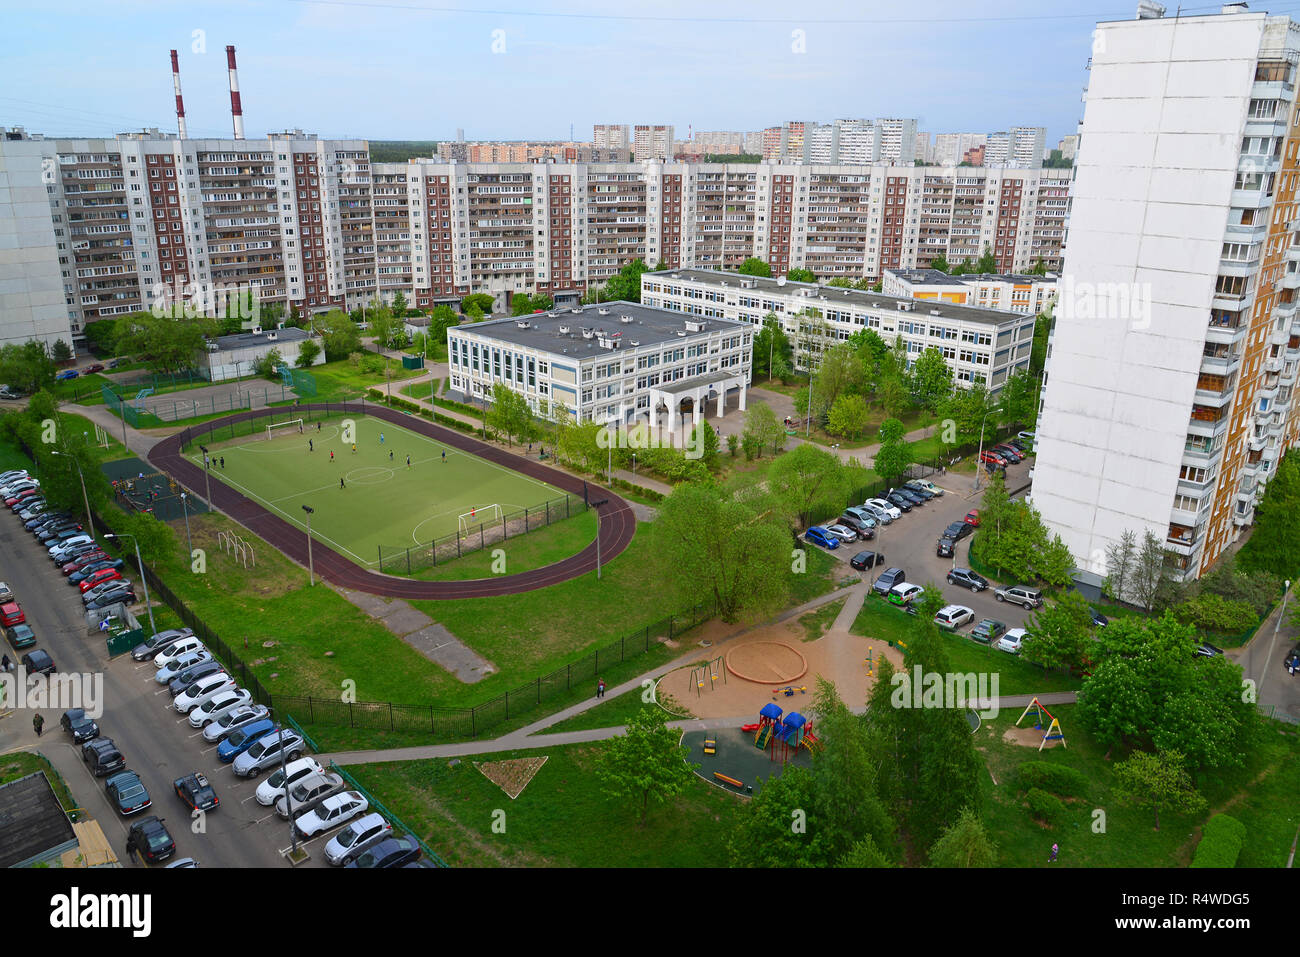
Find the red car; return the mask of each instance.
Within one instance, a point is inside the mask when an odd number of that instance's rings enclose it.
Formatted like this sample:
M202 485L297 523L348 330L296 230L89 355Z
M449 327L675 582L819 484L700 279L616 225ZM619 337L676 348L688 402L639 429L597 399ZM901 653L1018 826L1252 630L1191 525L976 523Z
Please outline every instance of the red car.
M83 370L83 374L88 374L100 372L105 368L103 364L95 363Z
M24 490L8 497L4 501L6 506L11 508L17 503L41 495L41 491L38 487Z
M101 560L108 558L107 554L100 550L82 555L62 566L61 570L65 576L70 575L89 565Z
M990 449L983 452L979 457L980 461L988 464L1006 466L1010 461L1004 456L998 452Z
M971 509L966 515L964 519L964 523L973 527L978 527L980 524L980 514L978 509Z
M87 591L91 588L108 581L119 579L122 577L117 569L103 569L82 580L79 584L80 591L83 593Z
M11 602L0 606L0 624L9 627L26 622L25 615L17 602Z

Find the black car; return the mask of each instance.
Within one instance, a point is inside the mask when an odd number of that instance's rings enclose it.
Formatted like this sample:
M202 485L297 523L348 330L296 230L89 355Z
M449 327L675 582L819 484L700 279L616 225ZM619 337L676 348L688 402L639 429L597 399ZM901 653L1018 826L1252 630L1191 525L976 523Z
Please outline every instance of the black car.
M836 519L836 523L846 526L854 530L858 534L859 540L870 540L874 538L874 529L869 526L860 519L852 515L845 514Z
M895 492L891 492L884 496L885 499L905 513L910 512L914 503L909 500L905 497Z
M880 573L873 584L872 590L881 595L887 595L892 588L906 580L904 569L896 567L891 567Z
M161 863L174 855L176 848L175 842L164 826L163 820L153 814L134 823L129 831L126 844L127 854L138 853L145 862L150 864Z
M205 775L200 772L195 772L174 781L174 788L178 797L183 801L193 810L209 810L219 806L219 801L214 790Z
M120 602L127 605L135 604L137 599L132 587L128 587L124 589L114 589L103 594L98 598L86 604L87 610L97 610L105 608Z
M952 523L943 530L941 537L959 541L974 531L974 526L962 521Z
M126 764L124 756L115 746L92 751L88 762L94 775L98 777L102 777L124 769Z
M62 512L54 515L43 513L36 516L24 523L24 527L29 531L33 532L50 522L70 518Z
M53 660L47 652L38 649L22 656L21 663L29 675L37 673L48 675L52 674L56 669Z
M224 670L224 666L213 658L209 660L197 663L170 680L168 684L168 689L172 697L176 697L197 680L208 675Z
M137 774L129 770L123 770L108 777L105 782L106 794L116 802L120 815L127 816L145 809L151 805L151 799L145 786Z
M947 575L947 583L969 588L973 592L979 592L989 588L989 581L971 570L963 568L952 568Z
M96 754L103 751L110 750L116 750L115 744L111 738L101 736L93 739L83 744L82 749L83 761L89 765L93 762Z
M171 629L156 633L134 648L131 653L132 659L136 661L152 660L161 650L173 642L193 634L192 629L184 628L180 629Z
M1207 642L1202 642L1197 647L1195 651L1195 656L1211 658L1223 656L1224 652L1219 648Z
M354 861L348 864L348 868L387 868L400 867L418 860L421 855L420 847L414 839L408 836L396 838L387 838L364 852Z
M41 544L47 548L57 543L82 533L82 527L76 523L63 523L44 529L38 537Z
M74 743L83 743L99 736L100 732L99 725L92 719L84 716L74 720L68 729Z
M950 558L954 556L955 544L953 540L949 538L939 538L936 550L937 557L946 558Z
M1107 617L1089 606L1088 610L1091 618L1091 624L1094 626L1103 627L1108 625L1109 621Z
M851 566L855 569L860 570L865 570L884 563L885 558L882 553L871 551L862 551L854 555L850 562Z
M1295 675L1300 672L1300 642L1284 657L1283 666L1291 675Z
M915 506L924 505L927 500L914 490L903 487L890 489L890 494L900 496Z
M1001 445L994 447L993 451L999 454L1011 464L1018 464L1023 460L1024 456L1015 448Z

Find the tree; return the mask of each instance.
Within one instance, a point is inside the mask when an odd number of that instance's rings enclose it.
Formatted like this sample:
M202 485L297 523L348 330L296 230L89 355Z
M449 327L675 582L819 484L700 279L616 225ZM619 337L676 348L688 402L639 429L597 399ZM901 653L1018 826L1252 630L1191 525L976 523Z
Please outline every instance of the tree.
M516 293L511 300L511 314L516 317L526 315L539 310L545 310L551 308L552 300L548 297L540 294L536 296L530 296L524 293Z
M998 267L997 262L990 245L986 243L982 254L978 260L974 264L973 271L978 274L994 274L998 272Z
M14 389L24 393L33 393L54 383L57 370L41 342L33 340L22 344L10 343L0 348L0 380Z
M1078 591L1068 591L1052 604L1044 606L1031 616L1025 627L1032 638L1024 642L1021 653L1023 659L1046 669L1077 673L1085 669L1092 640L1092 616L1086 601Z
M112 319L100 319L86 323L83 331L89 351L101 357L113 354L116 336L116 322Z
M835 863L834 867L859 869L872 868L886 868L895 866L876 845L872 837L868 836L853 846L845 856Z
M728 841L729 861L733 867L758 868L826 867L832 863L830 852L821 836L816 815L816 784L810 771L799 766L788 766L779 777L771 776L744 810ZM803 828L795 828L791 823L802 818Z
M400 289L395 294L392 301L391 307L393 315L399 319L405 317L408 309L408 303L404 294Z
M766 278L771 278L771 269L769 264L762 260L755 257L749 257L743 261L737 271L741 274Z
M698 426L693 426L692 446L700 451L700 458L709 470L715 470L719 464L719 454L720 442L717 432L702 418Z
M843 393L854 390L862 381L862 367L854 349L846 343L841 343L824 352L813 378L814 406L818 413L828 410Z
M338 361L346 358L360 349L360 331L356 323L340 309L333 309L315 323L319 331L327 362Z
M888 418L882 424L879 431L881 442L873 462L873 470L887 483L893 485L911 463L911 454L906 441L906 432L902 422L895 418Z
M1029 275L1035 275L1045 277L1048 271L1044 261L1041 256L1029 271Z
M390 347L395 332L399 324L395 320L391 312L387 306L380 306L369 312L369 332L374 339L377 348L381 351Z
M791 559L790 530L768 497L755 490L737 496L708 482L691 482L681 484L659 505L659 514L652 526L653 567L665 570L665 586L682 605L710 602L725 621L764 617L783 606L787 593Z
M882 379L876 389L876 395L882 410L887 417L893 418L902 413L907 401L906 385L896 375L886 374Z
M490 315L495 303L494 297L488 294L480 293L465 296L461 301L460 308L462 313L469 316L471 308L476 307L481 315Z
M770 465L767 472L768 487L792 525L806 526L812 522L815 513L834 510L836 515L850 492L842 463L833 453L809 443L799 445Z
M152 371L164 374L172 374L195 368L198 357L205 349L205 336L216 333L215 321L206 317L195 317L156 315L150 312L135 312L122 317L118 320L119 331L117 343L119 354L131 355L144 362Z
M484 313L480 308L477 303L471 303L466 311L466 315L470 322L475 323L483 321L485 317Z
M137 545L142 560L148 565L156 565L171 554L175 547L176 539L170 527L147 512L134 512L120 518L114 517L114 528L120 534L134 538L122 538L119 543L124 552L132 555Z
M697 766L685 762L690 749L679 744L680 732L667 726L667 714L658 707L646 706L632 718L623 735L609 739L598 761L596 772L609 794L640 801L639 825L644 825L651 798L661 804L690 786Z
M1278 463L1274 477L1267 485L1263 498L1255 510L1254 526L1250 537L1240 550L1237 559L1239 567L1246 572L1268 572L1280 578L1293 581L1300 577L1300 456L1292 449L1286 453Z
M309 338L302 342L295 364L299 369L306 369L312 366L321 353L322 349L319 343L315 339Z
M283 358L278 348L273 347L254 363L254 369L257 375L270 380L275 381L279 376L278 368L283 364Z
M931 346L924 350L916 360L911 373L912 392L921 406L935 412L942 402L951 395L954 387L954 371L938 348Z
M831 434L852 439L859 438L869 418L866 400L860 395L841 395L835 401L828 414L827 431Z
M525 397L500 382L496 382L492 388L492 404L487 415L488 425L506 437L509 446L512 436L518 436L523 441L527 441L530 434L533 420L532 414Z
M744 431L743 435L746 440L752 437L757 446L760 456L762 450L770 446L774 457L780 448L784 447L786 434L784 428L768 405L762 402L755 402L746 412Z
M1037 380L1026 370L1019 370L1010 375L1004 384L999 397L1000 422L1008 426L1019 424L1031 430L1035 423L1037 414Z
M786 276L788 280L794 282L813 283L817 282L815 274L811 270L804 268L795 268L787 271Z
M1125 601L1137 557L1136 536L1132 529L1125 529L1118 540L1110 544L1106 550L1106 569L1107 575L1103 583L1103 591L1116 601Z
M1067 587L1074 579L1075 560L1067 545L1059 534L1054 534L1051 540L1040 544L1034 567L1037 577L1046 583L1058 587ZM1043 530L1042 538L1046 538L1046 527L1041 521L1041 516L1036 510L1030 509L1038 524Z
M951 267L948 262L945 255L940 254L931 259L929 264L929 268L947 273Z
M991 841L982 821L969 807L963 807L956 821L944 830L941 836L930 849L929 862L932 867L957 868L987 868L997 866L997 845Z
M1206 802L1195 790L1190 776L1183 765L1183 755L1176 751L1163 751L1158 753L1137 752L1115 766L1113 787L1124 803L1154 812L1154 830L1160 830L1159 814L1162 809L1178 814L1197 814L1206 807Z
M760 375L770 379L782 374L788 374L791 365L792 347L789 339L782 329L779 321L774 313L769 313L764 319L762 326L755 336L752 349L752 378L756 381Z
M1153 608L1161 583L1165 576L1165 559L1166 551L1161 540L1147 528L1143 536L1142 545L1136 557L1131 575L1131 589L1136 603L1149 611Z

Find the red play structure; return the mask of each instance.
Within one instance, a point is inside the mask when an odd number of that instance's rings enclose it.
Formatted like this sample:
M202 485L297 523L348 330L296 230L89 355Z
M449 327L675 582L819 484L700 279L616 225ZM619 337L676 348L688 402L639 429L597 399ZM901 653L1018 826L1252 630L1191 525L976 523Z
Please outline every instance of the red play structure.
M771 761L776 761L779 755L783 764L802 747L812 750L821 744L813 732L812 725L799 712L791 712L783 717L782 709L770 703L762 707L758 724L741 726L744 731L755 730L755 748L768 750Z

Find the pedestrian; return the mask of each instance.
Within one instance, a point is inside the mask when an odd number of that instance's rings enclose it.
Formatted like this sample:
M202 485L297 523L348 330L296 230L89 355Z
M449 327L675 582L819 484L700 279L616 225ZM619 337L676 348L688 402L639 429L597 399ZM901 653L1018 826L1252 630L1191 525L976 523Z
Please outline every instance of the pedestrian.
M406 465L408 469L412 466L411 465L410 455L408 454L406 458Z
M0 672L8 672L10 667L10 662L6 653L1 660L0 658Z
M343 489L345 488L345 484L344 479L343 477L340 477L340 488Z
M603 698L606 686L602 676L601 678L598 679L597 696L599 698Z
M334 460L334 453L332 449L330 452L330 461L333 462Z
M446 453L444 449L442 452L442 461L444 465L446 462Z
M204 457L205 464L205 468L210 467L209 458L207 454L205 454Z
M301 435L303 432L303 425L300 421L299 426L299 431Z
M309 452L314 452L314 445L313 440L309 440Z
M381 446L383 444L384 444L385 439L384 437L384 433L381 431L379 438Z
M528 446L528 450L529 454L531 454L532 448L532 443L530 442Z
M220 467L223 471L224 469L224 457L220 457Z
M1059 848L1058 844L1054 843L1051 849L1051 855L1049 859L1049 864L1057 861L1058 854Z
M42 733L44 722L43 716L38 711L33 718L33 726L36 734L39 738Z
M352 450L353 454L355 454L357 449L356 443L352 443Z
M390 452L390 461L394 461L394 453L391 449Z
M317 424L318 430L318 432L320 432L322 427L322 424L319 420Z

